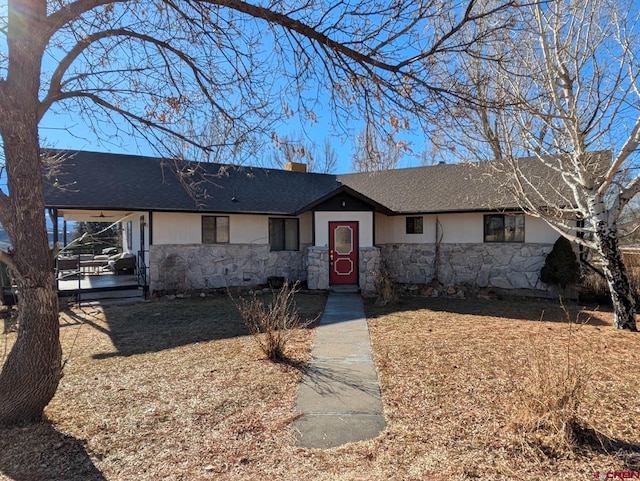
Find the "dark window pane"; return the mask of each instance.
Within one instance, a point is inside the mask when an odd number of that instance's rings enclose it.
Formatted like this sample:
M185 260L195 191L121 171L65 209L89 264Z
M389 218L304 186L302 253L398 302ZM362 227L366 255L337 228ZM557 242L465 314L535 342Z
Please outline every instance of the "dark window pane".
M225 216L202 216L202 244L225 243L229 243L229 217Z
M284 223L284 227L285 233L284 232L285 243L284 250L298 250L298 219L285 219Z
M216 243L229 243L229 217L222 216L220 217L216 217Z
M406 234L423 234L423 217L406 217Z
M269 221L269 243L272 251L293 250L299 250L298 229L298 219L271 218Z
M284 219L269 219L269 241L271 250L276 251L284 250L285 243L284 240Z
M508 215L502 214L484 215L484 242L524 242L525 231L524 230L524 214L514 214Z
M210 244L215 243L215 216L202 216L202 244Z

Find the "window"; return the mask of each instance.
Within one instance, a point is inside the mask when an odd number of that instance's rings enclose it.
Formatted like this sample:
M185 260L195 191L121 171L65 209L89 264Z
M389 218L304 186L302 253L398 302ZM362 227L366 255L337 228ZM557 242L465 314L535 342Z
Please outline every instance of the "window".
M406 217L406 234L423 234L423 217Z
M229 243L229 216L202 216L202 244L225 243Z
M484 216L484 242L524 242L524 214L492 214Z
M286 218L269 218L269 243L272 251L296 251L299 249L298 234L298 219Z

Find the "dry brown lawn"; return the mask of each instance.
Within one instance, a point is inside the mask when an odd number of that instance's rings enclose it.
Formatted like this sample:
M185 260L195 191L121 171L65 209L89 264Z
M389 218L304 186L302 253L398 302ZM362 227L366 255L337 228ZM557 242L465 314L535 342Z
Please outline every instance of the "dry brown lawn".
M388 426L379 438L323 451L293 447L292 414L302 364L309 359L313 330L299 331L286 352L292 360L290 364L268 362L248 335L233 305L225 297L152 302L147 304L75 310L61 315L61 329L66 363L59 391L46 412L48 423L0 431L0 478L23 481L84 480L450 480L588 480L598 471L640 472L639 335L614 331L610 312L591 311L570 328L556 302L412 299L384 308L366 307ZM579 413L584 422L584 435L572 450L550 449L541 433L522 434L514 421L522 411L523 390L535 359L550 359L562 369L568 358L582 363L591 375ZM324 296L297 296L305 317L313 317L323 308ZM11 343L11 334L2 340Z

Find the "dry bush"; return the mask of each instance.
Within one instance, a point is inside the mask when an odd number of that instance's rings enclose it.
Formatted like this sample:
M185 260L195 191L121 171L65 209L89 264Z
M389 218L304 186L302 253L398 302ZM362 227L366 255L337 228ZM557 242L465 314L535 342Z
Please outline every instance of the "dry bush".
M623 251L623 260L625 265L627 269L629 280L633 291L636 295L636 298L640 298L640 252L636 251Z
M263 299L254 294L247 298L233 299L248 329L264 354L272 361L286 360L285 348L293 330L306 327L315 320L302 322L295 301L295 295L299 289L299 281L291 285L286 282L280 289L272 291L272 301L266 306Z
M567 336L563 352L557 351L557 340L542 336L531 340L521 380L516 383L516 400L512 423L521 445L530 447L544 452L549 450L554 453L572 453L580 446L585 428L589 423L579 413L594 368L587 358L578 354L574 331L584 324L577 313L575 321L571 320L567 309L562 305L567 320Z
M588 302L596 302L600 304L610 304L611 300L609 288L605 279L599 274L593 271L589 270L582 278L580 285L580 300Z
M603 276L592 270L587 270L584 274L580 282L581 292L580 296L581 300L610 304L611 302L609 287ZM635 294L636 299L640 301L640 251L632 250L624 250L622 255L632 290Z

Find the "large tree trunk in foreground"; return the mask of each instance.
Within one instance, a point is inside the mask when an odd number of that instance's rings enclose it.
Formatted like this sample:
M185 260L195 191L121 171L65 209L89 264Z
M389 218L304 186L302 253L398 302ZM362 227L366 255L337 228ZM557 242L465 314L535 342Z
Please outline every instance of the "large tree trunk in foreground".
M3 142L8 194L0 191L0 219L11 241L12 249L2 256L10 267L18 288L19 325L17 339L3 366L0 375L0 426L41 419L44 409L56 392L61 376L61 353L58 318L58 302L54 279L53 258L49 245L45 221L42 176L38 131L41 47L44 43L42 23L46 16L46 2L39 0L10 0L9 5L10 28L7 37L9 49L8 77L0 80L0 131Z
M634 294L630 284L626 267L623 261L622 254L619 248L617 236L616 232L602 225L598 227L596 235L600 252L603 259L603 270L609 287L613 305L614 313L614 326L618 329L637 331L636 320L636 303Z
M26 283L20 282L19 306L20 312L18 338L7 358L0 376L0 425L9 425L33 421L41 419L44 409L53 397L57 389L61 375L61 350L59 340L58 309L56 292L50 282L46 285L25 287Z
M6 135L4 145L9 182L10 197L3 199L2 221L12 243L12 249L7 256L18 288L18 333L16 341L4 364L0 377L0 426L41 419L45 407L54 396L61 377L61 349L59 337L58 300L55 286L53 257L49 246L45 222L42 181L42 173L37 136L37 124L17 118L14 129L25 135L24 127L31 125L32 140L16 139Z
M4 199L2 221L12 243L12 249L7 256L18 288L18 333L16 341L4 364L0 377L0 426L40 419L44 409L55 394L61 375L61 350L59 338L58 301L55 285L53 256L49 247L44 212L41 166L36 134L31 142L14 142L10 136L6 136L4 145L9 182L10 197Z
M10 196L3 197L1 219L13 246L6 259L10 263L18 289L18 337L4 364L0 378L0 424L13 424L40 419L44 409L55 393L61 376L61 354L58 318L58 301L53 270L54 265L45 223L41 165L36 123L26 115L17 115L11 129L2 126ZM8 130L14 130L17 136L6 135Z

